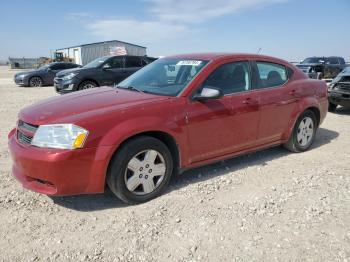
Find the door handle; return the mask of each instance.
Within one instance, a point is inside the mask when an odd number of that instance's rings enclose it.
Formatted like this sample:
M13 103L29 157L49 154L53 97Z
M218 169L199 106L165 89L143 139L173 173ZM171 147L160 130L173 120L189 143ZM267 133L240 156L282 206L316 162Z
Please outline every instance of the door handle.
M244 104L249 105L253 105L257 104L257 100L255 100L251 98L247 98L241 102Z

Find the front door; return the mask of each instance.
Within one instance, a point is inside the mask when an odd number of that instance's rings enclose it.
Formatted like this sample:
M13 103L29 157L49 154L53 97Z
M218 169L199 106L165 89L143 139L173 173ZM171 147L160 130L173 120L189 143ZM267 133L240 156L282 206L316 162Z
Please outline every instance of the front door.
M250 89L251 84L250 75L250 66L249 62L242 62L231 62L220 65L214 70L198 89L199 93L203 87L214 87L222 90L224 94L223 98L203 101L190 101L187 109L188 133L190 153L190 162L192 163L208 159L223 156L253 146L257 137L259 117L259 109L257 101Z
M125 58L122 56L116 56L111 58L104 64L100 70L101 70L101 74L99 75L100 79L100 82L104 84L102 85L112 86L117 84L126 78L126 74L125 70L124 63Z

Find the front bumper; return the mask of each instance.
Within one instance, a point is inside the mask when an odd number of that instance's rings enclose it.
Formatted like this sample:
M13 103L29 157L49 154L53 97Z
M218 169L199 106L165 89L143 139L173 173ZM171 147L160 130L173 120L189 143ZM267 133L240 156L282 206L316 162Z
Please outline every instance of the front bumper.
M14 79L14 81L17 85L26 86L29 84L28 81L29 80L25 77L21 77L15 76Z
M64 80L61 78L56 77L55 79L54 77L54 85L56 92L61 94L73 92L78 90L79 83L80 83L79 79L75 78L73 78L69 80Z
M346 107L350 107L350 92L347 92L333 90L328 92L328 98L329 102L334 103L332 104L340 105Z
M63 150L38 148L30 145L21 144L16 137L16 129L13 129L8 136L9 140L8 144L13 163L12 173L17 180L21 183L24 188L40 193L48 195L57 196L73 195L104 192L105 184L105 177L112 150L112 148L107 146L92 148L88 148L76 150Z

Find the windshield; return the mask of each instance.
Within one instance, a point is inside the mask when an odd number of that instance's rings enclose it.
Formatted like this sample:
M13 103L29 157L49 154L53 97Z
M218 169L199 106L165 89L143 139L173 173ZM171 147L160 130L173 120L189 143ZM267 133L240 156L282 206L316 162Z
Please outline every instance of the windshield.
M143 92L167 96L177 96L208 62L203 60L179 59L171 59L163 58L156 61L143 68L120 83L117 87L123 88L127 88L139 90Z
M314 63L322 63L324 62L324 58L320 57L314 57L312 58L307 58L301 62L301 64Z
M104 56L106 57L101 57L94 60L82 67L85 68L95 68L99 66L105 62L109 57L110 59L110 56Z

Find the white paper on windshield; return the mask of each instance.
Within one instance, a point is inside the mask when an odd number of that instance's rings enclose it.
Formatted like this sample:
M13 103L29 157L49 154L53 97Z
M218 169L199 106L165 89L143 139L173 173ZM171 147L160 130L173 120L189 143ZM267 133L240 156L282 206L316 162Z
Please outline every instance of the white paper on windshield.
M181 60L183 61L179 61L176 65L182 66L183 65L194 66L198 66L200 65L202 61L194 60Z

